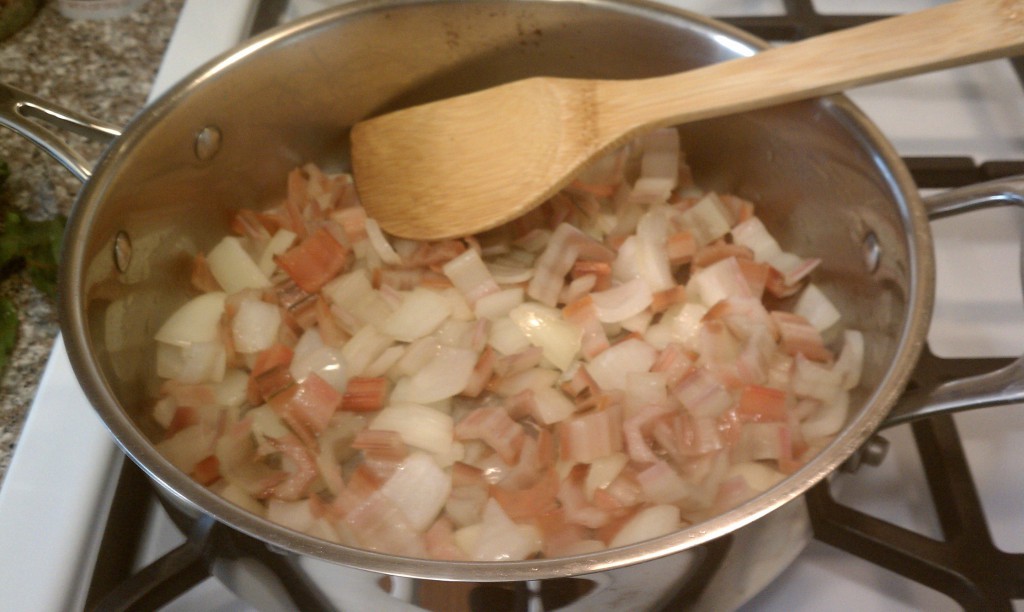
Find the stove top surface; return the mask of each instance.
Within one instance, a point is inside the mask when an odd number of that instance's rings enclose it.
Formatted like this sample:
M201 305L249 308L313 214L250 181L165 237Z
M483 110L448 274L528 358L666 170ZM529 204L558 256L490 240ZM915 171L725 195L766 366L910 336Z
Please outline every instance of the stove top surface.
M84 605L94 558L114 487L113 478L123 459L76 383L61 342L57 342L0 496L0 601L14 609L81 609ZM986 172L986 162L1024 161L1024 90L1013 65L1004 59L856 90L849 95L879 126L903 155L912 158L957 157L964 177ZM1021 211L1000 208L933 222L938 274L937 302L928 341L933 352L944 357L1016 357L1024 352L1024 312L1020 272ZM855 601L858 610L958 609L954 600L817 540L810 544L791 567L745 606L751 610L827 609L837 601ZM1024 473L1005 467L1016 464L1024 436L1024 412L1017 405L964 413L954 417L994 539L1004 551L1024 552L1024 530L1020 526ZM848 506L935 539L942 537L942 524L933 507L923 466L914 449L916 436L909 425L885 432L892 445L883 464L838 477L833 495ZM291 18L335 2L228 0L215 3L188 1L153 89L158 94L204 61L248 36L254 23ZM780 18L790 11L805 11L809 3L765 0L680 0L671 4L727 18L743 25L784 28ZM211 578L162 609L247 610L251 608ZM890 13L895 3L871 0L852 5L842 0L817 0L817 28L852 17ZM184 541L174 525L154 511L135 564L141 566ZM64 474L60 501L55 500L48 476ZM913 10L937 4L928 0L899 2L898 10ZM375 585L376 577L356 574L351 580ZM302 560L314 575L324 570L316 561ZM395 600L393 609L409 609L409 605ZM61 440L59 452L54 452L54 440Z

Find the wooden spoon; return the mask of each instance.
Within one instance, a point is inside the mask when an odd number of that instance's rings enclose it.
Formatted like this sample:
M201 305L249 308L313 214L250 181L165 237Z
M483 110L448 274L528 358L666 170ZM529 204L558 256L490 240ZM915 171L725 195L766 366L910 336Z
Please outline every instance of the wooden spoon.
M845 88L974 61L1024 52L1024 0L964 0L824 35L745 57L673 75L639 80L590 80L538 77L403 110L358 123L352 130L352 161L357 189L367 213L392 235L429 240L473 234L507 222L545 201L595 157L647 130L838 92Z

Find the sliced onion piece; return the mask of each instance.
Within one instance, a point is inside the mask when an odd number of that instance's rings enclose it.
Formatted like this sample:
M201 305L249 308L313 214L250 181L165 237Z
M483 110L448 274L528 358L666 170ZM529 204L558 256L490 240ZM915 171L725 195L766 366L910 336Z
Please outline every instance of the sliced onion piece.
M498 353L507 356L519 354L531 347L531 342L518 324L509 317L502 317L493 321L488 338L488 345L495 349Z
M705 245L723 237L731 231L731 221L725 207L717 195L713 193L709 193L693 206L680 214L679 219L683 226L690 230L699 245Z
M232 338L235 350L244 354L255 353L267 349L276 342L282 319L280 311L278 306L253 298L247 298L240 302L236 313L232 320Z
M796 356L791 384L792 391L798 396L815 399L825 402L829 402L842 391L843 376L842 372L838 372L830 367L817 363L806 358L802 354Z
M664 461L657 461L637 475L637 480L647 499L656 503L676 503L694 496L694 485L683 478L677 471Z
M678 129L673 128L662 128L645 135L641 139L642 155L640 176L633 186L632 200L637 203L657 203L666 201L678 182L678 176L680 153Z
M289 365L289 370L295 381L300 383L312 374L316 374L333 388L339 391L345 390L348 379L346 364L341 349L329 346L323 345L312 350L301 353L297 353Z
M362 376L368 367L388 348L393 345L393 340L390 336L380 333L373 325L365 325L341 348L341 354L348 368L348 376Z
M810 440L833 435L839 432L845 425L849 409L849 394L845 392L840 392L827 402L816 412L811 415L808 419L801 423L801 432L806 439Z
M632 517L616 534L609 543L610 547L624 546L654 538L671 533L679 529L680 525L680 512L678 507L672 505L665 504L648 507L642 510Z
M212 342L219 339L219 324L224 311L226 296L225 292L211 292L199 295L180 307L165 321L156 334L155 339L160 342L179 346L183 346L193 343Z
M226 370L226 352L223 344L217 340L210 342L197 342L182 346L158 343L156 365L158 376L187 384L195 384L222 381Z
M530 267L517 265L513 262L509 261L507 262L487 262L487 266L492 277L499 285L504 286L515 285L528 282L533 276L535 271Z
M617 477L630 459L625 453L617 452L594 460L590 465L584 484L584 488L588 500L592 500L596 490L607 487Z
M597 312L597 316L600 321L606 323L616 323L621 322L642 312L651 304L653 297L649 285L640 278L636 278L606 290L592 293L591 297Z
M428 335L438 328L451 314L452 308L448 300L442 295L432 290L423 288L417 288L405 295L399 307L393 312L380 324L380 331L400 341L411 342Z
M804 289L793 308L793 312L804 317L819 331L825 331L840 321L841 313L816 284L810 283Z
M221 486L214 489L222 498L258 516L265 516L266 512L265 506L259 502L250 494L240 487L231 482L226 482Z
M456 288L466 299L470 304L474 304L481 298L499 291L499 287L477 251L473 249L469 249L444 264L442 270Z
M406 378L399 380L391 394L392 400L398 402L411 402L421 404L429 404L447 399L456 395L463 391L469 382L478 358L477 354L471 350L441 345L438 348L435 356L418 371Z
M862 373L865 347L863 333L856 330L845 330L843 337L843 346L833 368L836 372L841 372L842 380L841 386L846 390L852 389L859 385Z
M782 253L780 246L758 217L753 216L732 227L732 235L734 243L748 248L753 251L755 260L761 262L768 262Z
M206 255L210 271L221 287L228 293L234 293L247 288L259 289L269 287L271 283L269 279L245 249L240 238L232 236L226 236Z
M708 307L697 303L690 302L683 305L670 319L672 338L676 341L691 349L696 348L703 317L708 313Z
M542 535L539 529L532 525L521 525L514 522L508 517L497 502L493 498L488 500L485 506L481 523L468 538L469 533L459 536L460 531L456 533L456 541L462 540L463 547L472 559L478 561L511 561L527 559L541 550Z
M213 387L216 403L221 406L234 407L241 406L246 399L246 395L249 378L248 374L244 371L239 369L230 369L225 371L223 378Z
M585 365L586 370L602 390L627 390L630 373L648 372L653 365L657 357L657 351L647 343L635 338L630 338L612 346L599 354L589 363Z
M391 313L392 308L388 302L381 297L378 291L374 290L366 270L359 269L329 281L321 290L326 297L349 315L356 318L362 325L368 323L376 325L382 324Z
M751 489L758 492L763 492L785 479L785 475L777 470L772 468L761 462L741 462L731 465L726 473L725 478L727 479L738 476L742 478Z
M501 290L478 299L474 306L474 313L477 318L493 320L502 317L507 316L510 311L524 302L525 293L523 287L515 287L507 289Z
M662 291L674 287L676 283L670 267L669 255L667 249L668 231L670 226L667 207L658 205L650 210L640 218L637 227L637 247L636 251L638 272L648 285L651 291Z
M452 444L454 424L451 416L430 407L408 403L389 405L381 410L370 423L368 429L396 431L406 444L438 455L447 455Z
M560 391L548 386L533 389L533 398L534 402L531 413L536 420L544 425L550 425L564 420L572 415L575 411L575 404Z
M370 245L379 257L383 263L390 265L400 265L402 262L401 258L388 241L376 220L369 217L365 219L365 228Z
M562 371L567 370L579 353L582 340L582 330L563 319L559 311L534 302L527 302L511 310L508 317L515 322L532 345L541 348L545 358Z
M735 257L728 257L699 270L694 274L687 285L688 290L692 288L699 296L701 302L709 308L724 299L732 297L748 298L752 296L752 292L739 264Z
M411 527L420 532L425 531L434 521L444 506L452 487L451 475L442 470L430 455L420 452L413 452L398 467L394 473L383 485L380 490L382 494L390 498L404 513Z

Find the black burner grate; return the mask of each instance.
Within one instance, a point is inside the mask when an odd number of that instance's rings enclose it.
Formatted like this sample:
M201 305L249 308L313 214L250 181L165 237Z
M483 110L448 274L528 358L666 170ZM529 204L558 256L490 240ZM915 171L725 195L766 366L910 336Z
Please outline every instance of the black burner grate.
M966 609L984 611L1014 610L1012 600L1024 600L1024 554L1003 552L993 541L953 418L948 414L912 422L913 435L945 540L936 540L840 504L833 498L827 481L812 488L806 495L813 531L817 539L949 596ZM944 359L936 357L926 349L916 368L912 384L929 388L954 378L993 371L1011 361L1000 359Z

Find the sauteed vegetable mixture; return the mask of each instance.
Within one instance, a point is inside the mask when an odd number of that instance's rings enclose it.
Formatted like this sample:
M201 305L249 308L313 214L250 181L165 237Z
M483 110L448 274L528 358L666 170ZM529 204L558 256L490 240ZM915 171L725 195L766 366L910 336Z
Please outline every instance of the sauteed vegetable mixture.
M484 561L580 554L657 537L722 512L779 482L822 448L845 424L850 391L859 381L864 342L860 332L841 329L839 311L808 278L819 261L785 251L757 217L754 204L733 195L704 192L694 183L674 130L665 128L606 156L542 207L498 231L460 240L420 243L387 237L361 207L351 178L306 165L288 175L287 198L272 210L239 210L231 234L194 262L193 283L200 292L171 316L157 333L157 370L164 381L151 415L166 432L158 447L171 462L230 501L287 527L331 541L405 556Z

